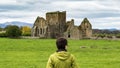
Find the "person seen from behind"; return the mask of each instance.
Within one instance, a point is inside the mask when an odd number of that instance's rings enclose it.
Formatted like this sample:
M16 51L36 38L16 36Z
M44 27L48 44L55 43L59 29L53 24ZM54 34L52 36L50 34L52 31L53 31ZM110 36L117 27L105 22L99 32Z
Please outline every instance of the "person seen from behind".
M58 38L56 41L57 51L51 55L50 56L47 63L46 68L78 68L75 60L75 57L67 51L67 40L64 38Z

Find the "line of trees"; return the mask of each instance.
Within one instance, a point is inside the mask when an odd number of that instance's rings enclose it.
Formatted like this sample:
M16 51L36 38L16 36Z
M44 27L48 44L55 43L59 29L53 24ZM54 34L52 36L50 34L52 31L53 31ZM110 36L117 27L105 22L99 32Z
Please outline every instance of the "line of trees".
M98 37L105 38L103 37L112 38L114 35L116 38L120 38L120 30L109 30L107 29L103 30L97 29L93 29L93 35L94 37Z
M19 27L15 25L9 25L4 28L0 28L0 37L6 37L15 38L19 38L21 36L31 36L31 28L29 26L25 26ZM93 29L93 36L95 37L99 37L104 38L105 37L112 38L112 36L115 36L116 38L120 38L120 30L109 30L105 29L107 30Z
M0 37L4 37L15 38L20 38L20 36L30 36L31 34L31 28L27 26L17 27L19 26L13 25L9 25L4 28L0 28Z

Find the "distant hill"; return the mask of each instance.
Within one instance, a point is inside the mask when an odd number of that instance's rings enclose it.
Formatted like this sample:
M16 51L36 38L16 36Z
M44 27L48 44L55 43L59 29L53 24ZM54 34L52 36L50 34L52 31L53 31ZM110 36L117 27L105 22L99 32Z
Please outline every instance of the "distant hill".
M116 31L120 29L112 28L108 28L110 29L98 29L101 30L105 30L112 31Z
M34 25L29 23L17 21L13 21L11 22L7 22L0 24L0 27L4 28L8 25L16 25L20 27L21 26L27 26L32 27Z
M117 31L119 29L114 28L112 28L108 30L112 31Z

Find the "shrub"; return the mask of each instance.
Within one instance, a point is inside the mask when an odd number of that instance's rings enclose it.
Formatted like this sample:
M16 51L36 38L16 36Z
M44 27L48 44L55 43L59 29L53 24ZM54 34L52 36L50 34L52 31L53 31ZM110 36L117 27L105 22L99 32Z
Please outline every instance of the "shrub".
M19 27L15 25L11 25L13 26L7 26L6 33L7 36L11 38L19 38L17 37L21 36L21 31Z
M112 35L107 35L107 38L112 38Z
M23 26L22 28L21 26L22 36L31 36L31 28L28 26Z
M120 38L120 35L116 35L116 38Z
M0 33L0 37L7 37L6 33Z
M31 33L29 32L25 32L27 33L23 33L22 36L31 36Z
M104 34L100 34L97 36L103 38L107 35Z

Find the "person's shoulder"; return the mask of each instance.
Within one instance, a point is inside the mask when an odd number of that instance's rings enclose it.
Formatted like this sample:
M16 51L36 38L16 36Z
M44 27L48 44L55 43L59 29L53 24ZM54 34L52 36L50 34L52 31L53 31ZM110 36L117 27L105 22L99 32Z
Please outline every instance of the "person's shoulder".
M54 57L56 53L57 52L55 52L51 54L50 57Z
M72 54L70 54L71 59L74 59L76 57Z
M71 57L74 57L74 55L70 53L69 53Z

